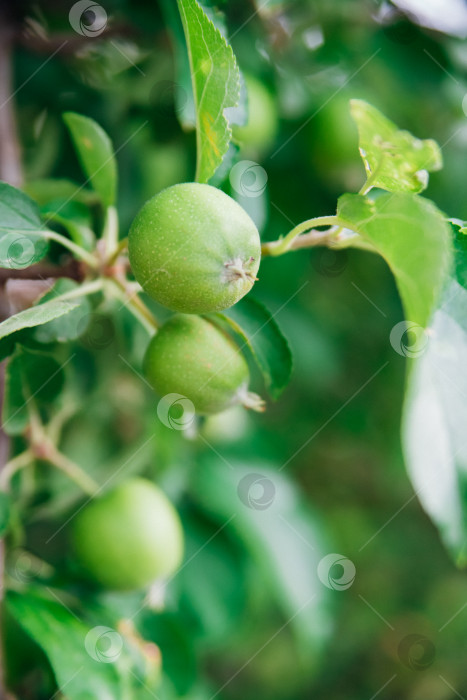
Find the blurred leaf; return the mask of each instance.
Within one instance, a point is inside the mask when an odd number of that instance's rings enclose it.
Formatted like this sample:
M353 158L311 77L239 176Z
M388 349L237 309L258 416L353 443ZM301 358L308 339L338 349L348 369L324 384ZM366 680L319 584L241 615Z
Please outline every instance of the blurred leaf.
M243 339L251 351L263 375L266 384L272 397L278 398L290 380L292 369L292 356L287 342L270 312L259 302L250 296L246 296L235 305L220 315L227 320L231 326Z
M68 313L43 324L37 329L35 334L38 341L44 343L48 343L56 341L63 342L76 339L85 331L91 312L91 306L88 298L85 296L79 299L72 310ZM58 296L79 288L79 284L70 279L63 278L57 280L53 287L41 298L37 308L52 301Z
M228 148L232 133L224 113L225 108L235 107L239 101L240 89L239 72L233 51L219 31L205 14L196 0L177 0L186 38L190 63L197 122L197 157L196 180L200 182L207 182L215 172Z
M362 100L351 100L351 114L358 127L360 153L364 163L366 172L372 186L394 192L410 192L417 193L425 190L428 183L428 173L442 168L442 158L440 148L434 140L419 140L407 131L402 131L375 108Z
M96 639L96 659L87 652L85 644L92 629L76 618L71 612L61 605L33 593L18 593L11 590L7 595L6 603L9 611L24 629L45 652L53 668L58 686L66 690L66 696L71 700L92 700L97 697L101 700L131 700L133 696L125 690L121 674L116 663L100 662ZM115 639L116 643L121 637L117 634Z
M56 398L61 392L64 382L64 375L63 366L52 357L42 353L26 349L19 346L8 362L5 377L5 388L2 417L3 428L7 434L12 435L21 434L29 422L28 406L31 400L48 403Z
M44 237L44 232L42 227L37 204L21 191L5 183L0 182L0 267L11 269L21 269L37 262L46 255L48 248L48 242Z
M193 643L193 637L183 617L171 611L157 613L151 612L146 612L140 625L145 637L155 642L162 651L164 673L169 676L180 695L184 696L194 684L197 678L197 669L195 651Z
M91 227L91 219L88 207L84 204L80 202L64 199L56 199L49 202L40 208L45 219L60 225L67 231L71 239L78 245L89 251L94 250L96 242L94 233Z
M451 258L451 244L448 226L442 214L431 201L418 196L405 194L385 193L373 201L365 196L346 194L339 198L337 215L343 225L361 234L386 261L394 274L404 307L406 317L409 321L426 326L437 304L450 268Z
M96 204L99 200L98 196L91 190L85 188L81 185L70 180L64 179L49 179L45 178L32 181L25 184L24 189L27 194L40 205L45 205L55 200L77 201L89 205Z
M193 483L193 494L209 513L215 514L221 524L235 531L249 551L270 592L276 599L297 639L299 651L309 663L318 663L318 654L330 631L327 590L319 580L317 574L318 563L323 556L323 535L322 528L300 496L298 490L284 474L263 465L231 465L230 469L216 460L206 461L198 465Z
M34 231L40 228L41 224L38 205L25 194L16 188L4 182L0 182L0 228L23 231L30 230Z
M10 498L8 494L0 490L0 537L3 538L8 530L10 519Z
M180 607L185 618L190 619L191 635L199 646L213 649L238 627L238 622L246 603L244 567L238 545L232 544L225 532L219 532L217 525L203 523L199 517L184 517L183 523L186 540L186 563L177 575L173 585L179 589ZM178 686L191 680L185 676L173 682ZM211 574L206 577L207 570ZM189 666L185 671L190 672Z
M117 182L117 167L112 145L108 136L100 126L94 120L72 112L67 112L62 116L70 132L83 169L95 191L99 194L105 206L111 206L115 203Z
M177 115L183 127L187 129L195 128L196 122L196 115L193 92L191 81L190 61L189 61L183 27L180 15L173 0L164 0L161 4L165 19L171 33L174 46L175 56L175 64L177 87L174 91L175 109Z
M447 290L441 307L435 314L425 348L420 348L409 375L403 416L402 431L403 446L407 468L417 494L423 506L438 527L443 541L460 566L467 565L467 449L466 436L467 414L467 290L453 280Z

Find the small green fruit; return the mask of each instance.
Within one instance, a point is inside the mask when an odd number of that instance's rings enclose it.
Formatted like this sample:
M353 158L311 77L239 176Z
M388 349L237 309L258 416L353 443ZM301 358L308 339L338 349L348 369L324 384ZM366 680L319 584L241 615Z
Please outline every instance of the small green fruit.
M93 501L78 514L72 526L72 537L73 549L79 564L88 577L105 588L112 590L131 590L145 587L157 579L169 577L180 565L183 554L183 533L178 514L163 492L151 482L141 478L133 478Z
M170 394L179 394L191 401L196 412L200 414L212 414L222 411L235 404L241 404L261 411L263 403L257 396L248 392L249 373L247 364L239 348L228 335L211 321L198 316L175 315L166 322L150 342L144 360L144 371L148 380L156 392L163 396Z
M134 275L148 295L168 308L185 313L206 313L225 309L233 305L250 290L256 278L260 260L260 238L255 224L238 203L217 188L200 183L183 183L167 188L147 202L134 219L129 234L129 258Z

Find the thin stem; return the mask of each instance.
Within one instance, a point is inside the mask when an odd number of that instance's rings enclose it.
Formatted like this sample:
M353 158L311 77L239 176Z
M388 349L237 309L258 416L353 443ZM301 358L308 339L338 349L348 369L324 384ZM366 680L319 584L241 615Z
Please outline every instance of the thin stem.
M63 406L53 415L48 423L47 432L50 440L55 444L59 443L63 427L75 414L78 410L78 405L73 402L74 401L70 399L65 402Z
M107 261L107 265L111 266L128 246L128 238L124 238L119 242L117 247L113 250Z
M119 229L117 209L113 206L109 206L106 212L106 216L103 234L102 238L105 242L105 247L108 254L112 254L115 249L118 245L118 227Z
M76 298L89 295L96 293L100 291L104 288L104 282L101 278L93 281L86 284L81 285L77 288L53 298L53 301L65 301Z
M50 443L47 452L47 461L59 469L78 485L83 491L92 497L94 497L100 488L98 483L91 477L78 465L56 449L55 446Z
M275 241L262 244L262 256L278 256L283 254L294 248L293 243L298 237L307 232L314 235L309 240L308 245L323 245L328 241L335 237L336 230L332 228L324 232L314 231L315 227L324 226L334 227L340 223L336 216L330 216L328 217L316 217L303 222L292 229L285 237Z
M7 490L12 477L16 472L32 463L34 460L34 455L31 449L28 449L13 458L6 463L0 475L0 486L1 490Z
M138 295L136 291L129 290L124 281L113 278L111 281L115 286L118 295L133 314L142 324L151 335L160 326L151 312Z
M98 262L94 256L80 246L74 243L69 239L53 231L47 230L40 232L48 239L57 242L69 250L78 258L84 261L93 269L97 269L98 265Z

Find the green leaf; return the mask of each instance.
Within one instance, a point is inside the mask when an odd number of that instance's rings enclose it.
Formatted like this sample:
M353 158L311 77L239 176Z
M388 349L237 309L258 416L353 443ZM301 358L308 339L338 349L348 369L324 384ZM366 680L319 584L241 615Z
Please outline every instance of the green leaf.
M96 204L99 200L98 196L91 190L87 189L75 182L65 179L51 179L45 178L31 181L24 185L24 191L36 202L40 205L44 205L56 200L77 201L89 205Z
M18 346L8 363L5 376L5 389L2 416L2 423L4 431L10 435L22 434L29 421L28 407L31 401L49 404L61 393L64 383L64 368L51 356Z
M10 521L11 506L10 505L10 498L8 494L0 490L0 537L3 538L7 532L9 527Z
M41 224L38 205L28 196L16 188L4 182L0 182L0 227L4 229L19 230L23 231L30 230L34 231L40 227Z
M453 222L449 222L450 224L453 235L453 239L455 255L455 277L458 283L467 289L467 229L463 228L459 225Z
M243 298L235 305L219 316L227 320L230 325L242 338L252 353L263 375L267 388L273 398L278 398L290 380L292 369L292 357L290 349L274 318L265 306L250 296Z
M364 241L369 242L378 253L386 260L394 275L401 296L407 319L422 326L426 326L439 300L442 289L449 272L452 258L449 228L442 214L431 201L415 195L385 193L373 201L366 196L346 194L339 199L337 212L339 221L342 225L359 233Z
M44 343L48 343L56 341L60 342L64 342L76 339L85 331L91 310L89 299L85 296L77 300L73 309L68 313L55 318L37 328L35 335L38 341ZM39 306L50 303L59 295L78 289L80 285L70 279L63 278L58 280L52 288L40 299Z
M232 49L218 30L204 12L196 0L177 0L186 39L190 64L197 122L197 157L196 180L200 182L207 182L214 174L228 149L232 133L224 113L225 108L235 107L239 101L240 89L239 72Z
M26 328L30 328L47 323L52 320L69 313L79 305L80 301L56 301L52 300L45 303L32 307L20 312L0 323L0 339Z
M25 194L19 190L6 183L0 182L0 267L11 269L22 269L37 262L45 256L48 250L48 242L44 236L37 204Z
M18 593L11 590L7 595L6 604L9 611L24 629L45 652L52 666L58 686L62 688L70 700L92 700L96 698L100 700L130 700L133 696L126 693L119 667L117 662L99 662L97 653L97 660L88 653L87 646L92 654L97 646L97 636L94 644L92 628L79 620L68 610L60 604L33 593ZM121 638L117 632L115 637L109 636L107 641L119 646Z
M285 475L263 464L243 466L237 463L230 463L231 468L220 469L218 461L209 460L199 465L193 477L193 495L205 508L208 513L217 517L218 523L236 533L253 558L259 575L263 577L265 589L274 596L296 637L298 650L308 662L318 663L318 653L329 632L329 591L320 581L317 574L318 564L326 552L323 540L322 527L301 497L297 489Z
M467 449L466 436L467 414L467 290L453 280L445 293L444 302L434 316L425 347L421 347L409 374L402 423L402 441L407 468L419 500L439 529L443 541L459 565L467 566Z
M407 131L402 131L375 108L362 100L351 100L351 113L359 131L359 148L371 186L394 192L410 192L417 193L423 191L428 183L428 173L442 168L442 158L440 148L434 140L420 140Z
M117 167L112 145L108 136L100 126L94 120L72 112L67 112L62 116L71 134L81 165L93 188L100 196L105 206L111 206L115 203L117 180Z

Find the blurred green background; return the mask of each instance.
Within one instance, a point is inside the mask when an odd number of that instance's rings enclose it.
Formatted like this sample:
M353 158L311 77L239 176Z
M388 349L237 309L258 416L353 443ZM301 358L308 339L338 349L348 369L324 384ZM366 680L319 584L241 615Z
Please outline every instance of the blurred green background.
M156 421L157 401L138 376L147 337L125 311L100 310L99 338L76 343L68 378L68 394L82 409L64 428L63 450L102 481L129 460L117 479L138 472L159 480L183 515L187 540L186 565L169 586L165 611L143 609L136 621L142 635L160 645L165 676L161 697L290 700L310 698L440 700L466 695L465 646L467 578L452 565L433 526L420 507L404 469L398 437L406 360L389 345L390 329L404 317L393 279L383 261L367 252L313 249L263 261L254 294L270 308L289 341L294 357L294 378L282 398L261 416L237 411L205 421L198 437L187 439ZM334 213L338 195L358 190L365 177L348 108L349 98L365 98L400 126L420 137L435 137L442 148L445 169L432 175L427 193L448 216L467 219L467 117L461 106L467 91L467 44L462 38L426 26L420 14L405 14L392 4L361 0L318 0L260 3L241 0L217 3L240 66L248 82L252 124L236 133L241 147L235 158L257 162L268 184L261 196L240 198L258 224L264 240L275 239L306 218ZM177 116L184 89L177 85L177 54L167 22L174 12L174 2L103 2L109 21L104 34L88 39L69 29L67 2L18 3L15 11L24 28L16 42L15 67L16 103L26 182L55 176L83 180L60 114L71 109L96 119L112 137L120 169L119 206L123 236L142 202L168 185L194 179L195 132L182 129ZM21 495L27 518L27 547L56 568L55 586L69 587L61 537L44 542L80 496L72 486L43 466L43 490ZM356 567L355 581L334 591L319 578L316 565L328 553L339 553ZM51 697L43 659L38 659L13 678L25 698ZM140 603L131 597L89 594L89 602L132 613ZM247 487L243 477L258 473L275 490L271 505L260 509L262 483ZM458 3L440 2L438 27ZM337 582L345 571L337 563L329 578ZM228 177L217 184L238 198ZM133 458L135 449L153 434L154 438ZM44 65L44 60L66 39L64 47Z

